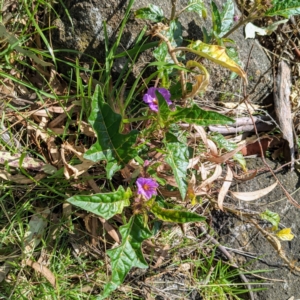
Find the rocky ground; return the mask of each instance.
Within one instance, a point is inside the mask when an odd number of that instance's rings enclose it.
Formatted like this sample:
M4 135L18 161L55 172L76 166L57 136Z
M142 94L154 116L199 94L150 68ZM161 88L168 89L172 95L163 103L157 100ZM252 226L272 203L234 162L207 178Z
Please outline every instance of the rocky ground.
M255 228L237 217L229 213L217 212L215 216L214 224L223 244L235 250L234 254L239 265L251 262L251 269L267 269L272 271L261 275L267 278L266 282L270 283L267 290L258 293L255 298L260 300L293 299L300 299L300 293L298 285L300 282L299 273L286 266L272 246ZM96 57L99 61L103 61L103 32L102 21L107 20L109 36L112 40L120 22L126 6L126 1L119 1L115 0L108 2L100 0L90 1L70 1L68 9L74 24L74 30L71 30L68 17L64 16L54 21L55 25L61 24L53 32L54 36L53 40L57 48L66 48L75 49ZM260 102L271 95L270 101L272 102L272 94L273 80L271 68L271 62L257 41L244 39L243 29L242 28L230 37L236 41L244 66L248 65L248 72L249 84L247 92L252 102ZM234 203L239 207L261 212L268 209L281 215L281 227L291 227L295 237L292 242L282 242L282 246L287 255L295 265L299 264L300 234L299 210L289 203L280 187L278 185L272 192L258 201L246 203ZM239 80L231 81L227 80L229 73L219 66L209 65L212 80L205 98L207 104L220 100L221 95L228 95L231 101L239 100L236 96L240 89ZM291 171L286 167L276 174L288 192L293 194L294 199L300 202L300 184L298 171ZM201 26L209 26L209 18L205 23L194 14L183 19L184 33L186 39L201 39L202 35ZM240 191L253 191L263 189L276 181L269 172L260 173L252 180L237 185L236 189ZM130 48L134 40L144 23L136 20L132 17L128 25L123 41L124 48ZM171 7L168 2L153 0L136 1L135 9L146 6L151 3L161 6L164 10L169 12ZM258 169L264 167L260 157L246 161L249 169ZM149 52L140 58L138 62L142 68L149 60L150 54ZM267 160L273 170L280 166L277 162ZM122 67L122 60L115 65L115 71ZM188 1L181 1L182 6ZM220 6L223 1L216 1ZM236 15L240 15L238 9ZM236 252L241 250L243 254ZM89 63L87 57L85 62Z

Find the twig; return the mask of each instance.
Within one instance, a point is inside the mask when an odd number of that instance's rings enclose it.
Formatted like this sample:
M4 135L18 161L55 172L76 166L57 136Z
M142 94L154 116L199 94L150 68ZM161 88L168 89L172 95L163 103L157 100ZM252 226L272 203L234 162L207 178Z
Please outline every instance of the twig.
M249 295L251 300L255 300L254 295L252 291L252 289L247 278L246 277L241 271L239 267L234 261L233 257L231 255L226 249L225 247L220 244L217 240L210 235L208 233L204 227L203 226L199 226L199 227L201 231L213 244L217 246L220 251L226 256L233 267L237 268L239 275L241 279L245 284L247 286Z

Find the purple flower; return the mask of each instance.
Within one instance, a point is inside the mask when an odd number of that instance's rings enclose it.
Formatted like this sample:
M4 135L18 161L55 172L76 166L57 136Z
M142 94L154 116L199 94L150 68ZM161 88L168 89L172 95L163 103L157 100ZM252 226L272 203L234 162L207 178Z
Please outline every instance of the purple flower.
M236 15L233 17L233 21L236 22L239 20L239 16Z
M153 195L157 195L157 191L156 190L159 185L158 184L155 180L150 178L145 178L141 177L137 179L136 183L138 188L137 193L144 196L148 201Z
M157 100L155 92L157 91L163 96L169 106L170 104L171 106L172 102L170 99L171 95L169 91L167 89L163 88L160 88L150 87L147 92L143 97L143 101L149 105L150 109L156 112L158 112L158 100Z

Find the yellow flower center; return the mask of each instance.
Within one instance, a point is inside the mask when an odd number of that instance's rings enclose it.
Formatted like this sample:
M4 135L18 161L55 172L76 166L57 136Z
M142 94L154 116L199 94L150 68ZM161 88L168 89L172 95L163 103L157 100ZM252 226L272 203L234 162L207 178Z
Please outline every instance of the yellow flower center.
M150 190L150 186L148 184L144 184L143 187L144 190L146 191Z

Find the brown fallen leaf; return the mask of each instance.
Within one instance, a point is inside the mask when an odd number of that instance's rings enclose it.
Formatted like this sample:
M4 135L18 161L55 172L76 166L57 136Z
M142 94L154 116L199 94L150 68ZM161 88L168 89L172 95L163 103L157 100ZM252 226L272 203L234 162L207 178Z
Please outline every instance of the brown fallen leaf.
M37 272L44 276L54 288L56 285L56 280L54 274L46 267L40 264L29 259L26 260L26 265L31 267Z
M277 183L276 181L275 183L270 186L266 188L251 192L236 192L230 191L233 196L238 199L244 201L253 201L258 199L268 194L269 193L276 187Z
M228 164L227 166L227 173L225 179L218 195L218 204L219 208L223 211L223 202L228 191L232 183L233 175L233 174Z
M241 174L243 175L238 175L234 172L233 171L233 175L236 180L243 181L247 181L253 179L256 175L258 170L256 169L254 170L250 170L249 172L249 170L245 173Z
M5 170L0 170L0 178L1 178L8 181L14 182L20 184L31 184L35 181L38 181L46 177L47 175L43 173L40 173L33 177L34 181L30 178L26 177L26 176L21 174L17 174L13 175L8 172Z
M203 192L205 187L209 185L220 177L222 173L222 167L218 164L217 166L216 164L215 170L213 175L201 183L199 187L197 187L195 195L199 195L199 191L201 193Z

